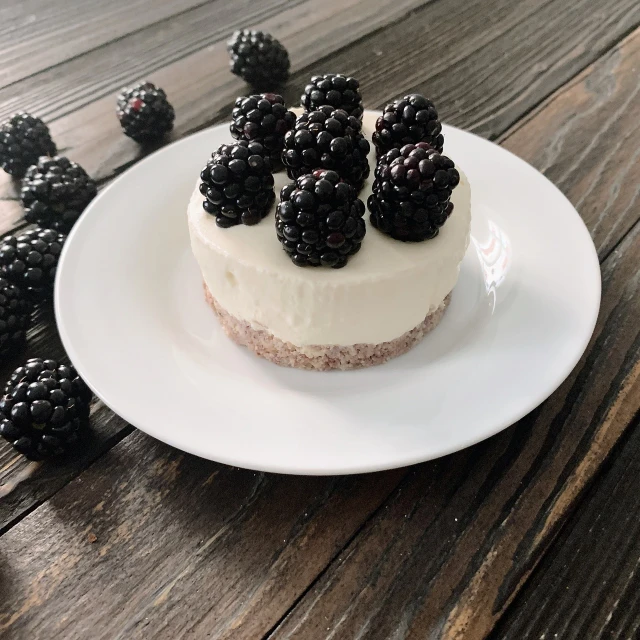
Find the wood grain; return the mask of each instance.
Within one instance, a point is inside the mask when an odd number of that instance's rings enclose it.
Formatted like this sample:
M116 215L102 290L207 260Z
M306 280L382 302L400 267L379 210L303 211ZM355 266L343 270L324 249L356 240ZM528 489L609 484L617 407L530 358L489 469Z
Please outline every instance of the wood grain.
M406 480L273 633L269 640L330 638L476 640L485 638L533 569L639 408L640 357L639 302L640 222L603 263L603 298L598 326L586 354L572 375L545 404L507 431L440 464L424 464L415 469Z
M175 0L150 3L146 0L66 0L62 2L44 2L40 0L20 0L20 2L3 2L0 12L0 49L3 55L2 72L0 76L0 86L5 86L74 57L154 23L160 22L206 2L206 0Z
M399 481L403 471L333 478L279 476L234 469L183 454L138 432L121 443L67 487L4 535L0 557L0 635L4 638L42 637L87 638L261 638L287 609L296 593L302 592Z
M632 433L596 486L585 496L579 512L562 533L494 632L490 640L520 640L524 638L561 638L565 640L627 640L640 637L640 519L638 515L638 496L640 492L640 422L636 421ZM640 395L640 384L636 384L635 394Z

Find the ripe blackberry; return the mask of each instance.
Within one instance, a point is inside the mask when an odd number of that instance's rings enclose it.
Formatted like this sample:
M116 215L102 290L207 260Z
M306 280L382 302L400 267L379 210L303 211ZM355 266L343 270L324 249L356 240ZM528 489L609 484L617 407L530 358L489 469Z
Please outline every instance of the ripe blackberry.
M260 143L241 140L235 144L221 145L208 162L201 174L200 192L206 198L203 203L203 207L206 212L215 216L217 225L226 228L242 223L248 225L256 224L267 215L275 198L273 186L274 180L271 171L271 163Z
M408 144L414 144L420 142L427 142L435 149L442 152L444 141L442 133L442 126L438 118L437 110L431 101L418 94L411 94L386 106L376 123L376 130L373 134L372 140L377 150L378 157L393 148L399 149Z
M0 434L13 445L16 450L33 460L39 460L64 453L78 438L89 417L89 405L92 393L73 367L59 364L53 360L36 359L29 359L25 365L15 370L5 387L4 396L0 402Z
M227 44L228 51L231 59L230 66L232 73L242 78L253 87L259 89L271 89L284 83L289 77L290 63L288 53L282 44L270 34L254 30L239 30L234 32Z
M301 97L301 106L307 111L313 111L324 105L329 105L336 109L342 109L349 115L362 120L363 106L361 95L359 91L359 83L354 77L347 77L341 74L326 74L319 76L313 76L307 84Z
M394 149L381 157L376 168L372 194L369 198L367 204L371 214L370 218L373 225L385 234L402 241L420 241L435 237L453 210L453 205L450 201L452 191L459 183L460 177L452 160L441 154L426 143L422 143L405 145L401 150Z
M245 97L237 97L232 113L232 122L230 126L230 130L233 137L242 140L255 141L262 144L266 155L271 159L272 169L281 168L281 154L284 144L284 134L293 128L296 118L294 113L286 109L283 97L272 93L267 93Z
M97 192L96 184L81 166L62 156L56 156L52 158L41 157L36 165L29 167L22 184L21 197L25 212L26 220L46 228L51 228L64 233L68 232Z
M55 155L56 147L51 138L49 130L42 120L27 113L22 112L14 115L0 125L0 166L9 174L17 178L22 178L29 167L37 162L39 157Z
M51 296L53 288L58 261L66 236L52 229L35 228L26 231L17 236L8 236L3 239L0 245L0 275L20 288L31 300L38 301L43 300Z
M364 203L358 198L355 188L350 184L341 180L335 171L325 170L317 170L310 174L299 177L295 182L285 186L281 191L281 200L276 211L276 230L278 238L296 266L323 266L340 268L346 265L348 257L358 252L366 232L366 226L363 217L365 210Z
M144 82L129 88L124 88L118 97L116 113L124 132L127 136L140 143L153 142L161 139L172 130L175 116L174 109L168 101L164 90L155 87L154 83Z
M30 320L32 308L31 304L23 295L22 291L5 279L0 277L0 356L7 354L24 341L26 333Z
M325 105L314 111L304 113L297 119L294 129L285 134L285 146L282 157L288 175L292 180L309 173L318 168L336 171L341 178L349 182L359 191L370 172L367 155L371 146L361 132L361 123L356 117L347 115L344 110L335 110L332 106Z

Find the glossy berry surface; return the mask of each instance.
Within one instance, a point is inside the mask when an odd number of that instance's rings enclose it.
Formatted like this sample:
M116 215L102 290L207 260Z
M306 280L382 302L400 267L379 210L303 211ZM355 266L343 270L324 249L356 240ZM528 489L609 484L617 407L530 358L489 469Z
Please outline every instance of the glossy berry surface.
M264 148L264 153L270 158L273 171L281 168L281 154L284 144L284 137L287 131L292 129L296 120L295 114L286 108L283 97L273 93L266 93L237 98L232 113L232 121L230 127L231 134L235 139L260 142Z
M373 225L382 232L396 239L406 241L422 241L435 237L453 210L453 205L450 201L453 189L460 183L460 176L452 160L443 155L426 143L418 143L404 146L401 150L394 149L381 157L376 168L372 194L369 198L367 204L371 214L370 219Z
M51 156L56 154L56 147L51 138L49 130L42 120L27 113L22 112L14 115L0 125L0 166L9 174L17 178L22 178L29 167L37 162L40 156Z
M7 384L0 405L0 435L10 442L16 450L33 460L40 460L62 454L74 444L85 427L89 416L89 405L92 395L90 390L72 366L60 364L53 360L32 359L14 371Z
M373 142L377 150L378 157L393 148L399 149L407 144L414 144L420 142L426 142L442 153L444 141L441 124L439 120L437 110L432 102L420 94L410 94L401 99L389 104L384 108L383 113L377 120L376 129L372 137Z
M96 184L81 166L61 156L51 158L41 157L36 165L29 168L22 183L21 198L25 211L26 220L45 228L51 228L64 233L68 232L97 192Z
M17 286L34 301L40 301L51 297L52 295L58 261L66 236L52 229L33 228L26 231L16 236L6 236L0 244L0 274L5 278Z
M360 121L355 117L329 106L324 106L317 110L304 113L297 119L294 129L285 134L285 146L282 157L288 176L294 179L320 168L335 171L344 180L350 182L359 192L370 171L367 156L371 146L362 134Z
M166 136L173 128L175 113L173 107L168 101L165 91L149 82L144 82L122 90L118 97L116 112L117 116L125 135L140 143L156 142Z
M257 89L270 90L283 84L289 77L290 62L288 52L280 42L268 33L255 30L239 30L234 32L226 45L230 56L230 66L232 73L240 77L253 87Z
M25 298L23 292L5 279L0 277L0 356L3 356L19 347L24 343L26 332L30 323L32 306L29 300Z
M238 224L255 225L267 215L275 198L273 176L271 170L271 163L261 143L242 140L234 144L221 145L208 162L201 174L200 192L205 198L203 205L204 210L215 217L218 227L227 228Z
M336 172L328 170L317 170L310 174L299 177L295 182L285 186L281 192L281 200L276 211L276 233L284 249L296 266L322 266L336 268L344 267L350 257L359 251L366 232L364 217L365 207L353 186L341 180Z
M306 86L301 97L301 106L307 111L313 111L324 105L329 105L336 109L341 109L351 116L362 119L363 109L362 98L359 89L359 83L355 78L345 76L341 74L326 74L312 77Z

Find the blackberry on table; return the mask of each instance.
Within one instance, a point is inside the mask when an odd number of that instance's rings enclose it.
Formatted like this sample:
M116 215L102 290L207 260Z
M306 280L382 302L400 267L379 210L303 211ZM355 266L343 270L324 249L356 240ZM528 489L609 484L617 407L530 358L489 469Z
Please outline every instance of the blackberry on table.
M281 154L284 144L284 134L293 128L296 118L294 113L286 109L284 99L279 95L272 93L266 93L244 97L238 97L233 108L230 129L232 136L237 139L260 142L264 148L265 154L270 158L273 169L281 168Z
M460 176L452 160L442 154L425 142L406 145L401 149L393 149L381 157L376 168L372 194L367 201L372 224L382 232L402 241L421 241L435 237L453 210L453 205L450 201L452 190L459 184Z
M290 178L294 179L320 168L335 171L343 179L349 182L359 191L370 172L367 156L370 149L369 141L361 134L361 123L356 117L347 115L345 111L326 105L314 111L304 113L297 119L294 129L285 134L285 147L282 154L282 159Z
M268 90L283 84L289 77L290 62L288 52L281 43L270 34L255 30L239 30L234 32L227 44L228 51L231 59L230 66L232 73L240 77L256 89L264 89Z
M62 156L56 156L52 158L41 157L36 165L29 167L22 184L21 198L25 211L25 217L27 221L46 228L51 228L64 233L68 232L97 192L96 183L81 166Z
M31 318L32 305L24 296L22 290L0 276L0 356L7 354L23 343Z
M140 143L153 142L161 139L173 129L175 114L174 109L168 101L165 92L150 82L144 82L122 90L118 97L116 113L124 132L127 136Z
M295 182L285 186L281 191L281 200L276 211L276 233L284 249L297 266L322 266L340 268L345 266L349 257L358 252L366 232L366 226L363 217L365 210L364 203L358 198L355 188L347 182L342 181L335 171L318 169L311 174L300 176Z
M383 113L376 121L376 130L373 134L372 139L377 151L378 157L393 148L399 149L408 144L414 144L420 142L426 142L442 153L444 141L442 133L442 126L438 118L437 110L432 102L420 94L411 94L389 104L384 108Z
M257 142L241 140L236 143L221 145L208 162L201 174L200 192L205 198L203 205L204 210L215 217L218 226L225 228L242 223L248 225L256 224L267 215L275 198L273 176L271 172L271 162L262 145Z
M33 358L14 371L7 384L0 405L0 435L10 442L16 450L32 460L40 460L62 454L77 441L88 420L92 393L73 367L48 360Z
M51 297L53 288L58 261L66 236L52 229L33 228L23 232L19 235L5 237L0 244L0 275L20 288L32 300L37 302Z
M301 98L301 105L307 111L313 111L324 105L329 105L337 109L342 109L349 115L362 120L363 106L361 95L359 91L359 83L355 78L345 76L341 74L326 74L312 77L307 85Z
M42 120L27 113L21 112L14 115L0 125L0 166L9 174L17 178L22 178L29 167L37 162L40 156L51 156L56 154L56 146L52 140L48 128Z

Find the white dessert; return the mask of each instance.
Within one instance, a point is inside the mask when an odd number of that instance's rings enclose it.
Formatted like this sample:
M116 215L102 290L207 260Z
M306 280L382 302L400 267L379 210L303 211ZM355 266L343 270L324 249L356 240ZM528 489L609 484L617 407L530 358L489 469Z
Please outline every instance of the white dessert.
M240 225L222 230L202 207L203 197L196 186L188 207L188 219L193 252L201 270L205 285L219 306L231 316L294 346L376 344L395 340L424 321L426 316L440 307L458 280L459 266L469 242L470 218L470 187L466 177L456 164L462 180L452 194L453 211L436 238L418 243L404 243L386 236L373 227L366 212L367 232L360 251L341 269L314 267L298 267L292 263L277 238L275 230L275 203L271 213L256 226ZM370 159L371 174L359 196L365 203L371 192L376 151L372 148ZM363 127L365 134L370 140L377 114L365 112ZM276 174L276 203L280 189L288 180L285 172Z

